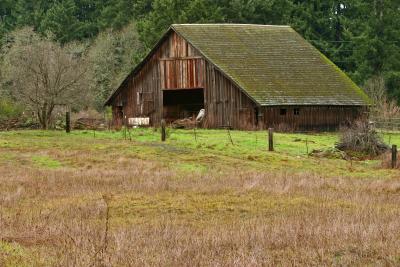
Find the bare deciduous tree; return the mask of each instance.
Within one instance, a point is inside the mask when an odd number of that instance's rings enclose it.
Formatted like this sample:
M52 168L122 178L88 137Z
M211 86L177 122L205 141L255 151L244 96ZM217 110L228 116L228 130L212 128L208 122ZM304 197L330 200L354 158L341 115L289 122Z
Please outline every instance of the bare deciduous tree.
M87 56L91 65L90 70L91 84L91 88L94 93L96 108L101 110L105 101L110 95L120 84L131 71L133 66L134 66L139 62L143 48L140 42L135 23L131 23L120 31L108 31L100 33L96 38L91 46Z
M369 79L366 83L364 87L365 92L369 95L373 103L371 110L372 116L378 119L389 120L396 117L399 117L400 113L400 109L394 100L390 100L387 95L387 90L385 84L384 78L381 76L376 76Z
M35 34L31 29L23 29L15 32L13 43L6 55L6 76L10 83L16 98L28 108L36 112L40 123L43 129L48 129L54 109L58 105L65 105L73 107L85 103L88 95L86 72L86 64L82 56L72 50L71 47L62 47L58 44L53 42L48 39L44 39Z

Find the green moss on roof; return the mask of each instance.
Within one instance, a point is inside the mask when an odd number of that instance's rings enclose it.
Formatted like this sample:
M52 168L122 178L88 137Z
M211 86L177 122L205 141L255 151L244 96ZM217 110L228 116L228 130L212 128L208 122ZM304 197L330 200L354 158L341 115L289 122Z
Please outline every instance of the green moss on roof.
M365 102L368 105L372 104L372 102L371 100L364 91L353 82L342 70L324 55L325 54L320 53L321 57L329 64L339 73L340 73L344 81L345 81L348 83L349 87L353 89Z
M194 46L210 61L220 69L261 105L368 105L370 101L364 92L343 72L289 26L246 25L240 24L176 24L171 27Z

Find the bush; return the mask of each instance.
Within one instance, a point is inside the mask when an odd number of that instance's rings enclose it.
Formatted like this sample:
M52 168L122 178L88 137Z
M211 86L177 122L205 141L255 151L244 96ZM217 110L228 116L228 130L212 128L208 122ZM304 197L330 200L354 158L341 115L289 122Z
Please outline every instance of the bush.
M15 118L19 118L21 116L22 112L22 108L18 105L7 99L0 99L0 122Z
M359 155L372 156L376 156L380 155L388 150L389 148L382 140L381 138L372 126L366 121L356 121L352 126L343 128L341 130L340 142L336 146L337 149Z

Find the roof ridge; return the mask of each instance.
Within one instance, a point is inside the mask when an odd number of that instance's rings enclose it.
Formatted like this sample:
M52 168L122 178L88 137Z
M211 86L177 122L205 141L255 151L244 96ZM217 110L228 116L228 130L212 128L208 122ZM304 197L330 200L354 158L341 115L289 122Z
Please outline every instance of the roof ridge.
M178 24L180 23L176 24L172 24L171 26L183 25L186 26L248 26L267 27L276 27L291 28L291 26L289 25L273 25L255 24L246 24L228 23L192 23L194 24L186 23Z

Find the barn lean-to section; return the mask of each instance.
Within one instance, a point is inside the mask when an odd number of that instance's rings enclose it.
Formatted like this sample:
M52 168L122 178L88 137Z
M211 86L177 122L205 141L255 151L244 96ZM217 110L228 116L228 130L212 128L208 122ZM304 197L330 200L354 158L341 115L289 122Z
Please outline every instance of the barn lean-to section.
M342 125L347 125L358 119L366 118L368 109L365 107L359 106L353 107L355 106L278 106L274 107L264 107L263 112L265 127L270 127L283 130L328 130L326 131L337 130Z
M341 124L351 122L366 115L369 100L362 91L341 71L292 29L286 26L221 24L189 25L182 24L172 26L146 58L138 65L106 103L113 107L113 124L117 129L128 122L129 118L149 117L150 125L158 126L163 118L169 123L175 120L194 116L204 107L206 115L201 125L206 128L263 129L270 127L279 127L285 129L329 130L337 128Z

